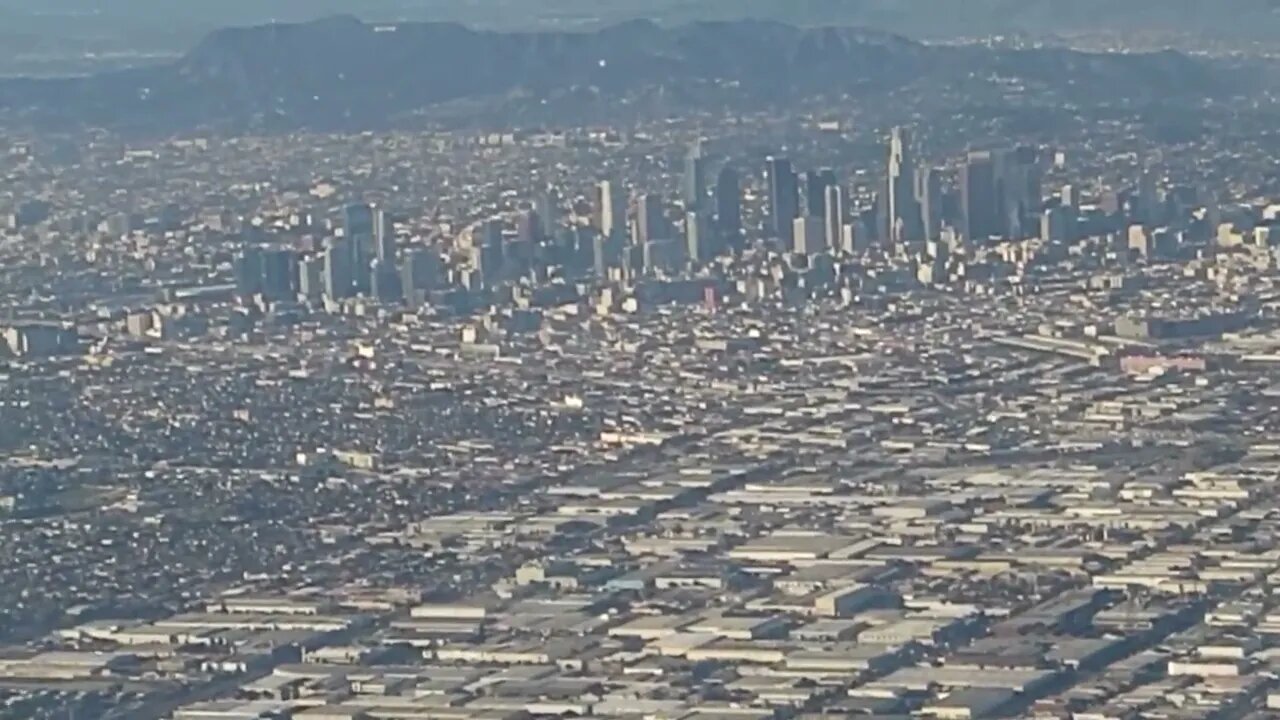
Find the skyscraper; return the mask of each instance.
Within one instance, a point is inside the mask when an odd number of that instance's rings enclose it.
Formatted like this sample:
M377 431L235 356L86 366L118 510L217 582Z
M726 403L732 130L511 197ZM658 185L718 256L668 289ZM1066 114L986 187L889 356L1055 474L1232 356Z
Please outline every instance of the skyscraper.
M689 148L685 159L685 163L682 193L685 209L691 211L701 209L704 202L704 195L706 184L705 172L706 160L703 151L701 139L693 143Z
M786 246L792 246L793 221L799 216L799 207L797 179L789 159L770 157L765 160L769 186L769 206L770 230Z
M561 215L559 194L553 186L548 185L535 194L533 201L533 209L537 216L542 237L553 237L559 225Z
M369 292L371 284L370 262L374 255L375 212L372 206L363 203L349 204L344 210L343 226L344 236L347 240L347 249L351 256L349 267L352 279L352 284L356 293Z
M1000 153L996 168L997 201L1000 209L1001 233L1003 237L1020 239L1035 232L1042 203L1042 173L1040 169L1037 148L1030 146L1019 146L1011 151Z
M870 207L865 210L867 217L867 225L873 230L868 238L869 244L887 245L891 236L887 197L887 180L884 188L873 195Z
M596 225L606 239L616 238L621 236L626 226L626 211L625 202L619 189L610 181L606 180L597 183L595 208L596 216Z
M826 187L824 193L824 226L825 242L827 247L834 250L843 248L843 232L845 221L845 200L843 188L837 184L831 184Z
M634 224L635 231L634 244L643 245L656 240L670 239L666 226L666 219L661 197L650 193L642 193L636 197L635 204Z
M349 238L360 236L372 236L374 232L374 212L372 206L364 203L355 203L345 206L343 218L343 227L345 236Z
M799 217L793 220L793 253L806 256L818 254L825 250L825 231L822 219L814 217Z
M1041 217L1040 232L1041 239L1047 243L1064 243L1073 241L1077 219L1075 208L1067 206L1058 206L1047 209Z
M597 231L579 235L581 253L590 257L590 266L593 273L600 278L606 277L610 267L614 267L620 262L612 253L613 247L606 243L606 238Z
M940 169L925 167L919 173L916 179L916 196L921 222L921 235L926 240L936 240L941 233L942 219L942 206L943 202Z
M1066 184L1061 188L1060 195L1060 205L1078 210L1079 202L1079 194L1077 189L1074 185Z
M353 253L351 249L352 239L345 238L331 238L328 242L324 255L323 281L324 293L327 298L336 300L351 297L355 291L353 267Z
M1135 209L1133 220L1148 226L1156 225L1162 220L1160 204L1155 175L1148 169L1144 169L1140 177L1134 200Z
M479 244L479 251L478 256L481 275L486 285L491 285L501 279L505 272L506 258L502 220L492 219L481 223L475 230L476 236L472 239Z
M541 241L543 237L541 223L536 211L532 209L523 209L516 215L516 242L532 245Z
M715 193L716 222L718 233L723 243L736 251L741 249L743 244L742 227L742 194L739 174L732 166L727 165L721 169L717 178Z
M293 250L286 248L276 248L264 252L262 256L262 292L269 300L283 300L293 298L296 294L298 283L298 269L297 256Z
M964 239L971 243L984 241L993 236L1001 234L1001 220L997 188L997 172L998 154L991 151L969 152L966 162L961 171L961 201L964 218Z
M389 303L397 300L401 297L400 278L394 266L385 264L381 259L374 259L371 263L371 295L379 301Z
M248 297L256 295L262 291L263 263L263 254L261 248L251 246L243 249L233 260L233 271L236 287L236 294L242 297Z
M894 244L921 241L920 207L916 201L915 165L911 150L911 135L905 128L894 127L891 135L888 165L887 196L887 215L889 239Z
M299 294L309 300L320 299L325 293L325 257L311 257L305 259L300 263L299 272Z
M440 254L433 248L417 247L407 252L401 271L401 290L405 303L411 307L418 307L423 304L430 291L437 289L442 285L444 270Z
M370 263L369 272L369 291L372 296L384 302L391 302L401 298L395 230L390 215L382 208L374 207L372 211L372 241L375 257Z
M688 259L696 263L706 263L720 254L720 243L708 213L704 211L691 211L686 214L685 224L686 244L686 251Z
M859 249L869 249L876 245L883 245L884 241L883 229L883 202L878 198L874 198L872 206L863 208L854 215L855 234Z
M828 188L838 184L834 170L827 168L808 173L806 177L806 194L805 203L808 216L817 218L824 217L826 213L826 192Z
M376 258L386 266L394 267L396 262L396 239L390 218L387 212L380 208L372 208L371 232Z

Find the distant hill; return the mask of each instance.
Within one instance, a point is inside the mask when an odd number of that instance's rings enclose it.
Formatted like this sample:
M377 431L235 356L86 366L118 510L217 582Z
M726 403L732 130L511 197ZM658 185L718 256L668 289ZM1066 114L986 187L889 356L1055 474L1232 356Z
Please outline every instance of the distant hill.
M698 17L750 17L778 20L796 24L856 24L914 36L949 37L960 35L987 35L1016 32L1037 35L1068 33L1109 33L1153 30L1225 38L1271 39L1280 31L1280 0L670 0L664 16L676 20Z
M1141 37L1159 43L1173 40L1182 49L1242 40L1280 46L1280 0L216 0L0 0L0 75L67 74L146 63L156 56L176 56L216 29L233 26L304 22L338 14L351 14L370 22L454 22L485 30L594 30L638 18L670 26L702 21L766 20L801 26L863 26L925 40L1012 34L1075 40L1077 36Z
M1022 50L923 45L896 35L853 28L804 28L762 21L702 22L672 27L637 20L589 32L498 32L473 30L453 23L406 23L377 27L346 16L299 24L280 24L216 31L177 62L75 79L0 81L0 114L9 119L51 125L83 123L107 126L167 130L209 125L255 125L261 127L372 127L394 117L451 103L518 97L536 103L582 92L616 98L657 86L691 104L718 88L729 86L738 97L767 103L828 92L869 96L918 83L949 87L997 76L1058 90L1074 100L1140 101L1144 98L1198 97L1239 91L1249 79L1216 63L1171 52L1152 54L1089 54L1056 49Z
M1096 31L1160 29L1225 36L1273 37L1280 29L1278 0L535 0L219 0L215 2L145 0L0 0L0 15L12 28L24 30L29 26L45 29L81 24L102 30L161 29L168 27L208 28L262 23L307 21L331 14L350 13L371 21L405 20L462 22L470 25L498 29L580 24L610 24L642 17L664 23L683 23L696 20L768 19L800 25L856 24L907 34L953 35L958 33Z

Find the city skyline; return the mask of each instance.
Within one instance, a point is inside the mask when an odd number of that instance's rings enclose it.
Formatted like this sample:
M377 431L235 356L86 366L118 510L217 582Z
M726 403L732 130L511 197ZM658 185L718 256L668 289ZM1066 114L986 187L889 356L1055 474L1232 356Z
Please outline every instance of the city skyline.
M1179 39L1195 52L1150 52L1163 33L1205 17L1197 0L1147 11L1148 29L1131 33L1133 2L1072 21L1092 5L975 3L910 22L951 28L927 39L802 20L905 7L891 3L789 5L798 25L737 18L687 24L692 9L653 4L648 21L612 24L636 6L554 2L493 19L507 29L341 18L216 31L184 56L134 65L159 36L112 56L115 9L94 16L99 45L24 37L0 50L0 66L93 67L77 79L0 78L0 546L0 720L1270 720L1280 714L1280 512L1280 310L1280 150L1273 52L1218 28ZM189 23L264 6L191 8ZM994 23L1042 28L1036 34L965 33ZM73 13L48 38L85 27ZM1260 17L1219 9L1215 24Z

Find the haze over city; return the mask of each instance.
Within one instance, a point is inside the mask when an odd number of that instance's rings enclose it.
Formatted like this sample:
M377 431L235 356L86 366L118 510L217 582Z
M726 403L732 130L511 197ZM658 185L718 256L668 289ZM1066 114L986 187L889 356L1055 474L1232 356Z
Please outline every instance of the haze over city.
M0 659L0 720L991 720L1259 720L1280 717L1280 481L1280 133L1279 10L1272 0L259 0L0 0Z

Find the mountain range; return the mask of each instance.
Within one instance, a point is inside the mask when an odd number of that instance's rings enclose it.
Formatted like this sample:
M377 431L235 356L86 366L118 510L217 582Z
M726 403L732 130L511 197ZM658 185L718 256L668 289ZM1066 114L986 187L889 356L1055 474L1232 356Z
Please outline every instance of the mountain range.
M638 18L672 26L704 21L765 20L806 27L861 26L928 40L1016 35L1068 46L1095 47L1120 41L1151 49L1168 45L1184 49L1225 51L1253 44L1271 49L1280 43L1280 0L216 0L0 0L0 76L85 74L104 69L133 66L179 56L208 33L224 27L304 22L347 13L369 22L453 22L484 30L511 31L596 30Z
M893 34L848 27L801 27L766 21L698 22L679 26L633 21L584 32L549 31L503 32L477 30L453 23L367 24L347 15L303 23L216 30L178 61L76 78L0 80L0 120L52 126L89 125L160 131L186 130L202 126L352 128L372 127L416 113L463 106L508 111L520 104L546 106L577 96L621 98L656 88L687 103L730 96L743 102L778 103L826 92L869 97L908 87L958 88L975 83L1013 82L1060 94L1062 102L1123 102L1230 94L1245 91L1255 78L1226 64L1171 52L1148 54L1093 54L1060 49L1015 50L973 45L927 45Z
M1275 0L537 0L247 0L38 0L0 0L0 15L9 27L22 32L73 28L78 32L118 30L137 37L139 31L255 24L269 21L298 22L349 12L369 21L414 20L451 21L491 29L538 28L569 25L592 26L643 18L669 24L705 20L766 19L801 25L857 24L900 33L950 35L973 32L983 34L1017 31L1034 33L1142 31L1151 29L1228 37L1273 37L1280 29L1280 4Z

